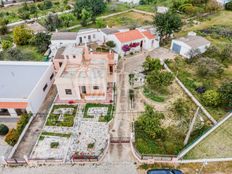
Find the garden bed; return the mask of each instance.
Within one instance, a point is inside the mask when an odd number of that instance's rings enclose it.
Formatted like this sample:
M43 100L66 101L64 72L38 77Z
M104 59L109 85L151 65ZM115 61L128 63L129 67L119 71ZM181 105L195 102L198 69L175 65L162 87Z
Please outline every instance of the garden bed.
M72 127L74 123L74 119L77 111L77 106L75 105L54 105L51 111L51 112L48 117L46 124L46 126L55 126L68 127ZM62 111L63 112L62 114L60 110L60 114L53 113L58 110L56 109L69 109L73 110L69 113L67 111L66 113Z
M107 122L111 120L113 116L113 105L111 104L98 104L88 103L85 105L84 114L84 118L90 118L99 117L98 121L101 122ZM105 109L103 108L107 109L106 113L105 114L101 113L100 112L103 112L101 111L100 110L98 115L98 111L97 110L95 115L90 114L92 115L89 115L88 113L89 109L91 109L92 108L98 108Z

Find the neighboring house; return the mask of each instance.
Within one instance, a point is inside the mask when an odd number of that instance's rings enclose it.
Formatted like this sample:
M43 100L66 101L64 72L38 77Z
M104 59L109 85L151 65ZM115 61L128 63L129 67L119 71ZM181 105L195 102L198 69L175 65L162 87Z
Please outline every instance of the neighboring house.
M17 116L23 113L31 113L35 114L37 113L47 94L54 81L54 71L52 63L44 62L26 62L20 61L22 62L12 61L0 61L0 114L3 115Z
M104 44L106 42L111 40L115 42L116 46L114 49L117 53L121 55L121 56L125 54L122 50L122 46L126 44L130 44L139 43L141 47L137 46L135 49L135 47L126 53L128 53L132 51L139 51L144 49L148 50L153 49L159 47L159 38L154 30L155 29L150 27L146 28L147 27L143 28L138 28L134 30L124 29L114 29L110 28L100 29L87 29L78 31L77 33L73 32L54 32L52 35L50 49L51 47L51 53L50 58L54 58L55 55L57 50L62 47L66 47L66 46L75 44L76 45L80 45L89 44L94 42L100 45Z
M189 36L178 38L180 39L173 39L171 45L171 50L176 53L181 55L186 58L190 58L198 54L201 54L205 52L210 45L212 43L206 39L200 36L197 36L196 33L191 32L187 35Z
M158 6L156 9L157 13L165 14L166 13L170 10L169 9L168 7Z
M41 33L46 33L47 31L47 29L37 22L32 22L34 23L28 23L27 22L26 27L32 31L33 31L34 34Z
M83 46L69 45L70 46L60 48L57 53L53 60L54 66L57 73L55 83L57 87L58 92L60 101L78 101L76 102L84 101L109 102L113 99L112 92L114 84L116 81L115 70L117 62L117 54L112 52L106 53L90 52L87 46Z
M131 30L123 32L120 32L114 33L112 38L110 39L112 40L116 43L116 47L114 49L118 54L122 56L129 53L134 52L138 52L144 50L142 49L149 50L160 47L159 46L159 37L153 34L148 30L140 29L134 29L136 30Z

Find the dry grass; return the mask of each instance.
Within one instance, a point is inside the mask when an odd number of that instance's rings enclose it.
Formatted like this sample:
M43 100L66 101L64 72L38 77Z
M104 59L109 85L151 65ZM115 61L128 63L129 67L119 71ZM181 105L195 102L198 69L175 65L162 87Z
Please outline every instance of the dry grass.
M232 149L231 151L232 143L232 118L231 118L228 120L219 127L207 137L196 146L188 153L186 155L184 158L189 159L193 159L212 158L217 158L228 157L232 157Z
M126 13L112 17L105 19L105 23L110 27L115 27L128 26L136 24L137 25L142 25L147 23L152 22L153 18L152 16L142 14L134 12L129 12L127 13Z

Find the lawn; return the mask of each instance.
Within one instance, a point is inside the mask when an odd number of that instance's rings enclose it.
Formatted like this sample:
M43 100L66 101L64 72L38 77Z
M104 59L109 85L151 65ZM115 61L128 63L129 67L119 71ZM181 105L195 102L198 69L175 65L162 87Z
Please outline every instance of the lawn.
M232 157L232 149L231 151L232 143L232 118L230 118L209 135L191 150L183 157L186 159L193 159L212 158L221 158Z
M99 122L107 122L111 120L113 116L113 112L114 108L112 104L100 104L88 103L85 105L84 114L84 118L93 118L93 116L87 114L88 110L89 109L95 107L108 107L107 115L105 116L100 116L99 118Z
M48 117L46 124L48 126L55 126L72 127L74 123L74 118L76 114L77 110L77 106L75 105L54 105L51 112ZM53 113L55 109L59 109L60 108L72 108L74 109L73 114L64 114L64 117L62 121L59 121L59 115Z

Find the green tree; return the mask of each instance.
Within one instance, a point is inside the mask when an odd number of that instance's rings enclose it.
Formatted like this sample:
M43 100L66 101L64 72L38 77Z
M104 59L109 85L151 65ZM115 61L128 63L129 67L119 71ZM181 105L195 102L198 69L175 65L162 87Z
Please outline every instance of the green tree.
M180 30L182 26L182 22L180 17L174 13L173 14L170 10L168 13L162 14L156 14L154 18L154 24L156 28L160 35L162 41L163 39L170 38L171 34L173 34L175 32L181 31Z
M214 90L208 90L202 95L203 101L207 107L208 106L217 107L221 102L220 93Z
M2 45L2 49L5 50L12 47L13 45L13 43L11 41L7 40L2 40L1 43Z
M32 37L32 31L24 27L26 26L22 25L20 26L18 26L13 29L13 40L16 45L26 45L30 42L29 41Z
M34 35L30 42L33 45L37 47L38 51L42 53L46 51L51 42L50 39L51 39L51 35L50 35L46 33L36 33L38 34Z
M45 24L46 28L50 31L54 31L59 27L61 22L60 21L57 14L53 13L49 13L49 14L45 20Z
M111 47L111 49L115 47L117 45L113 42L115 41L107 41L106 44L110 49Z
M3 35L7 33L8 29L7 28L8 20L7 20L3 18L1 19L0 20L0 34Z
M82 9L81 16L81 21L80 22L82 26L87 26L88 24L91 20L91 18L92 14L88 11L86 9Z
M229 2L225 4L225 9L228 10L232 10L232 1Z
M172 82L174 78L174 77L170 72L162 71L157 71L155 70L147 74L146 79L146 84L150 90L155 90L161 92L167 91L166 90L166 89Z
M103 19L99 18L96 20L96 27L98 28L102 28L106 27L106 25Z
M76 0L75 6L74 9L74 13L76 14L77 18L81 19L83 17L81 16L83 9L84 9L88 10L92 15L93 19L94 18L98 15L102 13L103 13L106 8L106 3L105 5L104 0Z
M154 70L161 70L162 68L162 66L159 59L155 59L148 56L143 64L143 68L146 73L148 73Z
M52 8L53 4L51 0L44 0L43 4L43 8L46 9L44 10Z
M231 110L232 106L232 82L227 82L229 83L225 83L220 87L219 91L221 96L222 104L226 107L230 108Z
M137 129L142 130L149 136L154 139L161 138L162 136L162 132L164 131L162 127L161 126L161 121L164 117L163 113L157 112L155 112L151 106L147 105L146 104L145 111L138 119L135 123L136 130Z
M75 16L74 18L73 14L66 14L61 16L60 17L60 21L62 21L62 24L67 27L69 27L72 21L73 22L75 20Z

